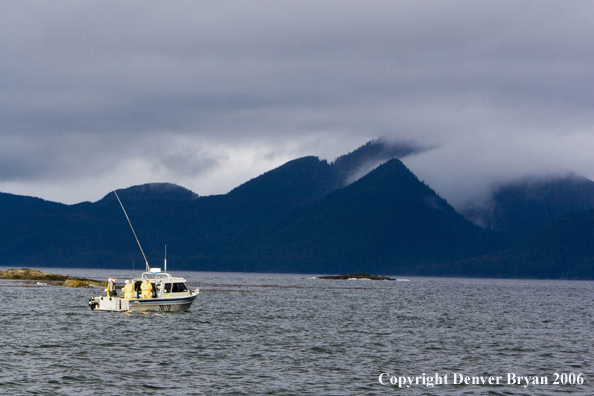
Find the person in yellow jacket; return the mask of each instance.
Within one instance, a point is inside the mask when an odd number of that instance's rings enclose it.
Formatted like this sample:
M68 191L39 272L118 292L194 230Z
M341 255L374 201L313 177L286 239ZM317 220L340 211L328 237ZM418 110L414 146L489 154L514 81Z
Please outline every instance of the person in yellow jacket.
M115 284L116 278L110 278L112 277L108 278L108 285L105 291L107 293L107 297L117 297L116 287Z
M134 288L133 290L133 285L128 279L127 281L126 279L124 288L122 288L122 290L124 293L124 298L128 299L132 299L133 298L133 294Z
M147 298L151 298L152 289L152 285L146 278L141 285L142 294L142 298L144 299Z

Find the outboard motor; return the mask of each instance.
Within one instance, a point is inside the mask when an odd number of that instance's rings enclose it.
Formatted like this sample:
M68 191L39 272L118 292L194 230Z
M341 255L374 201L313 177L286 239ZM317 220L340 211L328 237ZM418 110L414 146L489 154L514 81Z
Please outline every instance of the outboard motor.
M94 299L90 299L88 304L89 304L90 309L94 311L97 305L97 303Z

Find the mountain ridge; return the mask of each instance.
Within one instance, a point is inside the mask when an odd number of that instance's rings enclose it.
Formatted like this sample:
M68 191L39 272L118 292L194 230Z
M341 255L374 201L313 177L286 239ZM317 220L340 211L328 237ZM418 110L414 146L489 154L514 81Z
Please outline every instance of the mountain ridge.
M390 156L415 154L415 150L409 151L382 147L386 142L374 141L332 163L312 156L295 159L244 183L226 194L200 196L185 188L169 183L153 183L117 190L146 253L149 263L162 262L164 244L168 246L168 261L174 268L188 270L331 273L377 272L387 274L454 276L545 277L594 278L594 254L586 245L590 231L587 215L566 214L552 220L537 212L538 231L526 237L484 229L472 224L415 175L399 160ZM0 266L63 266L105 268L129 268L133 261L140 263L144 261L113 192L98 201L68 205L0 192ZM582 180L583 184L573 185L554 184L546 191L556 191L549 202L565 210L587 203L590 195L589 184ZM375 166L361 178L357 172L372 162ZM531 201L520 199L513 204L520 207ZM517 196L531 197L529 188L521 192ZM578 250L584 253L574 257L571 253ZM583 201L573 202L577 193ZM575 269L562 270L565 265Z
M334 262L340 261L347 272L357 272L366 269L386 271L397 266L404 269L405 263L414 264L429 261L442 262L468 256L478 243L488 245L486 231L479 229L461 216L444 200L412 174L400 161L393 158L356 182L329 194L315 204L294 212L268 237L268 242L272 241L276 261L281 259L284 267L276 269L280 271L292 270L302 272L330 272ZM417 226L421 218L424 223L422 227ZM271 261L261 256L260 261ZM451 239L454 234L459 240Z
M566 176L528 177L512 182L495 186L488 198L479 203L472 203L461 209L461 213L474 223L497 232L502 232L521 239L526 239L543 230L564 215L594 208L594 182L582 176L575 174L570 174Z

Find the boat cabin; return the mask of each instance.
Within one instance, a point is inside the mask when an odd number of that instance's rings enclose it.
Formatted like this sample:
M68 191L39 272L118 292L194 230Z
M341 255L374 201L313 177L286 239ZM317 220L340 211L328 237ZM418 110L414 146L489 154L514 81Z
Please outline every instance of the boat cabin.
M134 298L140 298L142 293L141 286L145 279L152 284L152 293L151 298L185 297L191 295L191 292L185 284L186 279L179 277L174 277L169 274L161 272L154 272L152 271L143 273L141 278L136 278L132 279L134 290Z

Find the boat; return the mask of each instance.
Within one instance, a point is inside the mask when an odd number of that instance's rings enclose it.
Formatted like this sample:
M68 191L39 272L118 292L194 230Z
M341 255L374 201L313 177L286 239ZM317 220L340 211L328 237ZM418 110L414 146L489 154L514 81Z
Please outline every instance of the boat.
M131 282L133 286L133 298L130 299L122 297L104 296L93 297L89 302L90 308L95 311L131 311L144 312L148 311L165 312L175 312L186 311L189 309L199 293L199 289L191 290L187 288L185 278L173 276L165 272L161 272L160 268L150 268L150 272L144 272L140 278L133 278ZM141 298L141 284L146 280L151 284L152 290L150 298Z
M114 193L124 212L144 258L146 265L146 269L139 278L133 278L130 282L133 287L132 298L128 298L109 295L93 297L89 300L89 307L94 311L129 311L146 312L150 311L165 312L177 312L186 311L189 309L199 293L199 288L192 291L185 284L186 278L173 276L167 273L167 250L165 245L165 251L164 272L159 268L151 268L146 257L122 203L114 190ZM141 286L146 280L152 287L150 295L143 298Z

